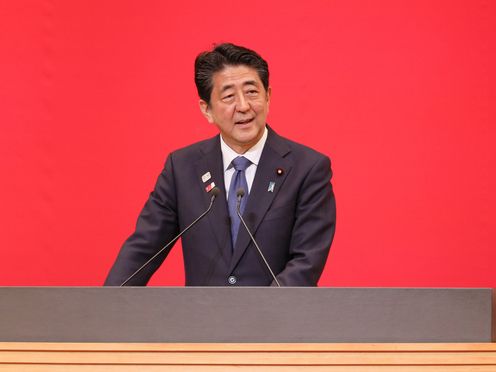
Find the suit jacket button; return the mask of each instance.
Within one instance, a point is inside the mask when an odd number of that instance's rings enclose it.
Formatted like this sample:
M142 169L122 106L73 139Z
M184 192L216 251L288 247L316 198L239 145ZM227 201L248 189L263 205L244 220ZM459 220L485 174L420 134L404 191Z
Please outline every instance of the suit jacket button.
M229 276L228 281L228 283L232 285L236 284L237 280L238 279L234 276Z

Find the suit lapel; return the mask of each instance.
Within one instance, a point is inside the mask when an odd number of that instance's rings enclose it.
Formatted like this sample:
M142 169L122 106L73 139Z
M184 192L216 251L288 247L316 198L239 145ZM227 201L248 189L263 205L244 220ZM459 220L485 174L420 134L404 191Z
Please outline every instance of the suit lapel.
M215 201L211 211L207 217L216 238L218 246L223 258L228 266L232 255L230 232L229 217L226 199L226 192L224 182L224 176L222 155L220 147L219 135L212 139L206 142L201 149L202 155L201 159L196 163L197 181L200 183L203 190L212 182L222 191ZM205 209L210 204L211 194L204 191L204 197ZM210 171L211 178L204 183L201 177Z
M290 150L286 143L279 136L269 129L269 133L256 173L249 197L243 216L252 234L254 235L276 195L278 193L291 169L292 165L290 161L285 156ZM250 237L241 223L233 256L231 261L230 272L232 272L247 248L250 242ZM282 175L276 174L279 168L284 170ZM269 191L269 186L274 182L273 191Z

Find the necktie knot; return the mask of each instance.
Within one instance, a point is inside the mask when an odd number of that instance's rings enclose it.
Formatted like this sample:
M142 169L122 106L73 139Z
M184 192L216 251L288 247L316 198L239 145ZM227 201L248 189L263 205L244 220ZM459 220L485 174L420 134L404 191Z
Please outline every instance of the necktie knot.
M239 156L232 160L232 164L235 170L238 171L245 171L251 163L252 162L248 159L242 156Z

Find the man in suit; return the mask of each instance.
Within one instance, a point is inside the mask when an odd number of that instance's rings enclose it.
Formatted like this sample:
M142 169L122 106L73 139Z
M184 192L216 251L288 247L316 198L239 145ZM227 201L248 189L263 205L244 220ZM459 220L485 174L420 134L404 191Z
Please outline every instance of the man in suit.
M186 284L190 286L266 286L278 283L283 286L316 286L323 270L334 234L335 224L335 200L330 181L332 174L329 158L307 147L278 136L266 123L271 94L268 66L265 60L255 52L246 48L226 43L200 54L195 61L195 81L200 98L200 109L208 121L218 127L220 135L176 151L170 154L154 188L137 221L136 230L125 242L107 278L105 285L120 285L162 247L206 210L212 199L212 189L217 187L221 192L214 200L211 211L182 237ZM127 285L145 285L166 257L170 248L160 255L130 281ZM277 279L275 280L235 212L239 208L264 257Z

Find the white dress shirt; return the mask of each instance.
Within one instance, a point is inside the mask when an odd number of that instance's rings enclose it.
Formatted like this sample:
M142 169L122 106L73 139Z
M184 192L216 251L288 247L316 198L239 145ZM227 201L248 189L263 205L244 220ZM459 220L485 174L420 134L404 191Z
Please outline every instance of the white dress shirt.
M220 138L221 149L223 160L224 178L226 190L226 198L228 198L229 191L231 180L235 170L231 163L233 159L239 156L243 156L253 163L249 165L245 172L248 188L248 193L250 192L263 149L268 135L268 129L265 127L264 133L258 142L243 154L239 154L232 149L226 144L221 135Z

